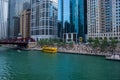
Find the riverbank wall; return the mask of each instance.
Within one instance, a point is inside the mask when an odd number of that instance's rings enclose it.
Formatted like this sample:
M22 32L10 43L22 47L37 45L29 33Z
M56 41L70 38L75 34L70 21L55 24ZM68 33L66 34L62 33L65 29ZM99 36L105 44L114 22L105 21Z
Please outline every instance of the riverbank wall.
M96 56L107 56L111 54L105 53L94 53L87 51L89 52L84 51L80 51L72 50L67 50L64 48L60 49L62 48L59 49L58 47L58 53L59 53L63 54L61 53L66 54L70 54L79 55L83 55ZM43 49L40 47L37 47L33 48L26 48L20 50L34 51L41 51ZM4 47L13 49L11 48L15 48L14 47L10 46L2 46Z
M70 54L79 55L83 55L96 56L107 56L111 54L103 53L96 53L84 52L79 52L68 50L59 50L58 48L58 53L59 53L63 54L61 53L66 54ZM30 50L41 51L43 49L39 48L29 48L31 49L27 49L25 50Z

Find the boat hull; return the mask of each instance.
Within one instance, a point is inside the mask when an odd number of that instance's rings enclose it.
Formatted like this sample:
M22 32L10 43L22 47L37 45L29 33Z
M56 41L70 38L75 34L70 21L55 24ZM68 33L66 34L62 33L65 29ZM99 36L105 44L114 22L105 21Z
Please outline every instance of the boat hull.
M52 53L56 53L58 51L52 51L48 50L50 51L46 50L42 50L43 52Z
M57 48L51 47L43 47L42 50L43 52L52 53L56 53L57 52Z

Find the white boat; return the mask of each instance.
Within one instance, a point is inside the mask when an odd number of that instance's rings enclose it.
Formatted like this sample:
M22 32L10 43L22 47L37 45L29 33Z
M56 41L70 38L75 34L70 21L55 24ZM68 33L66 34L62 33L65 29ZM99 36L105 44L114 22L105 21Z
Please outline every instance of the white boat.
M120 61L120 55L116 54L108 56L106 56L106 59L111 60L115 60Z

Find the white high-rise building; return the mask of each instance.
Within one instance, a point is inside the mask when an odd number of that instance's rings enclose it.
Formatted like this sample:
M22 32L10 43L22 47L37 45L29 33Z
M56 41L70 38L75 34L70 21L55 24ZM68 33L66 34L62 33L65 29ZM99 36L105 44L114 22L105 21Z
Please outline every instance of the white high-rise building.
M58 6L57 0L32 0L31 5L31 27L30 29L31 37L35 39L36 40L44 39L49 38L56 38L57 36L57 17L58 19L57 15L58 11L57 4Z
M7 37L7 21L8 15L7 17L8 13L8 0L0 0L0 41L2 39L6 39Z
M87 0L87 13L88 29L88 39L89 37L94 38L98 38L102 39L106 38L110 40L112 38L114 38L118 40L119 42L120 40L120 0Z

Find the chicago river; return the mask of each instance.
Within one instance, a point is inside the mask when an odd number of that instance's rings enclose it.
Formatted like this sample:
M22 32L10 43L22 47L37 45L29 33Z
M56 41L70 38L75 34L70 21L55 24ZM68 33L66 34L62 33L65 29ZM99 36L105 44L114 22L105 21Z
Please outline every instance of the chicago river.
M81 55L65 54L59 53L55 54L43 53L39 51L30 51L14 50L6 48L0 47L0 80L120 80L120 62L114 61L105 60L105 58L104 57Z

